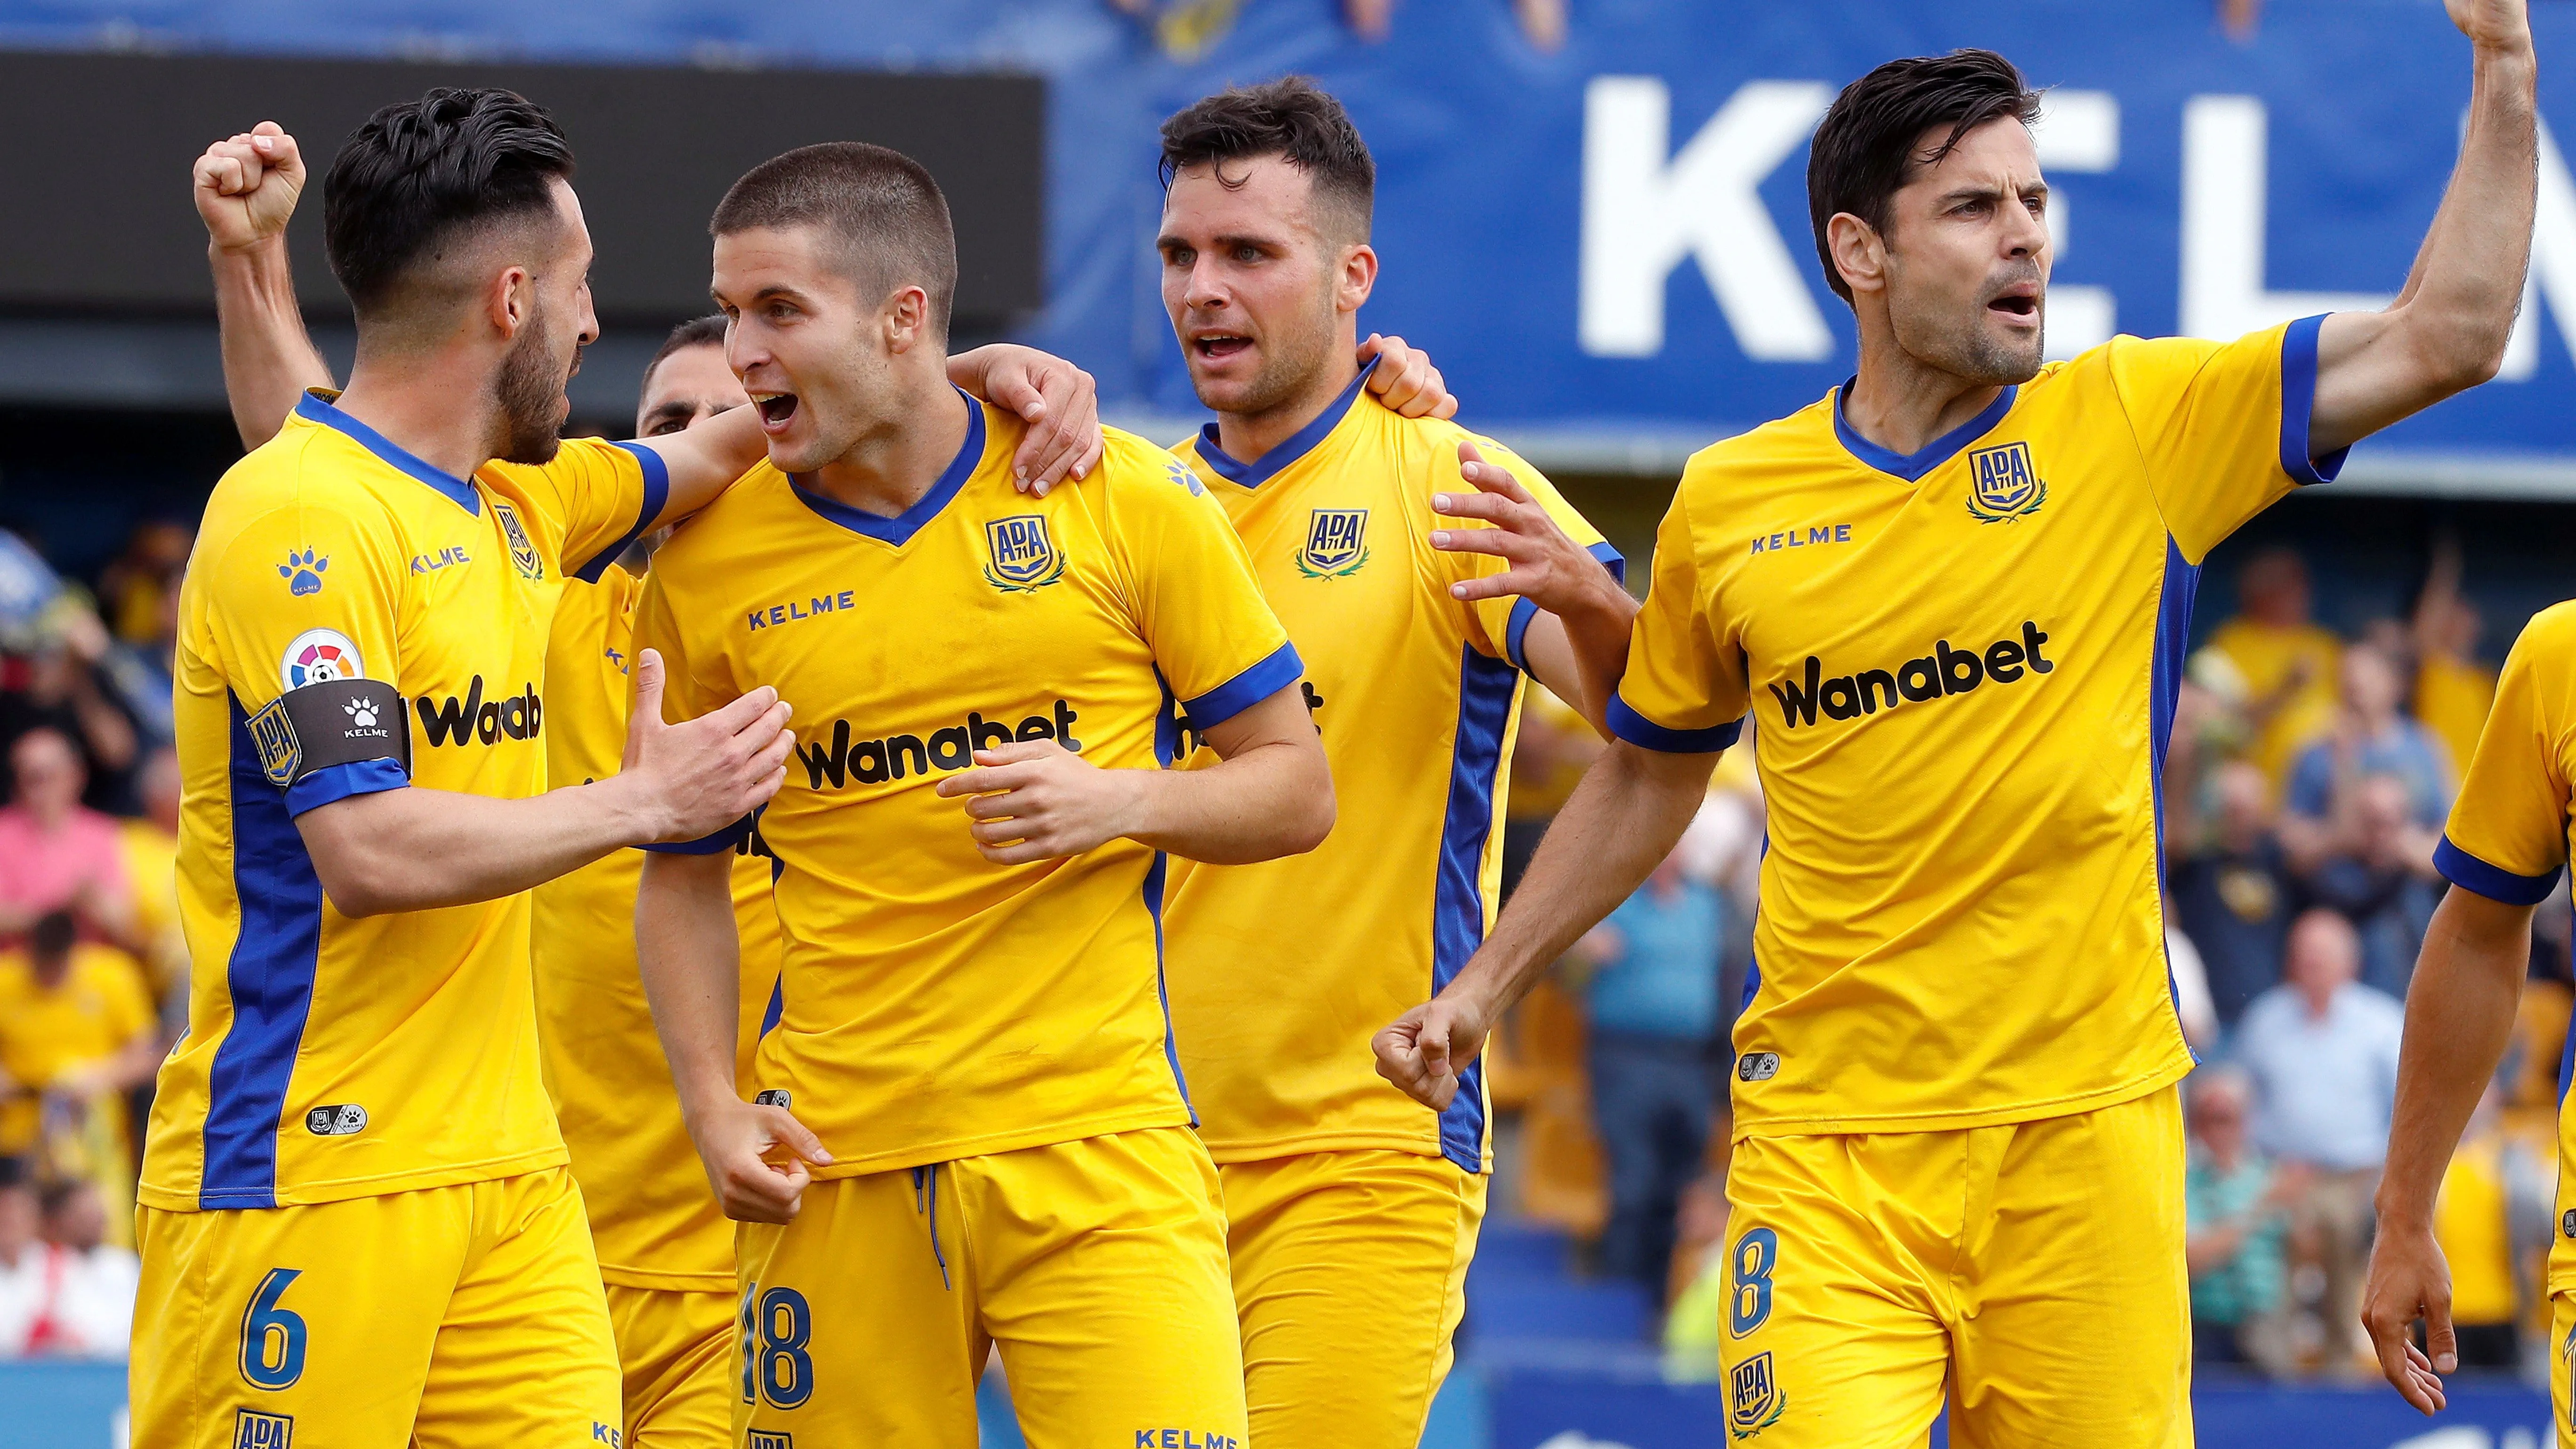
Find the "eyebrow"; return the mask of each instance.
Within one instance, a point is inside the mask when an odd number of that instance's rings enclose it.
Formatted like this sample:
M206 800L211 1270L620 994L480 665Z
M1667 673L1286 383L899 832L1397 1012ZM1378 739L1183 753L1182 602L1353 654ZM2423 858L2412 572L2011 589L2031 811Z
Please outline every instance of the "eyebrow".
M699 405L696 400L673 399L660 404L645 415L643 431L650 432L655 425L675 419L689 419L697 410Z
M1243 245L1249 245L1262 248L1277 248L1285 243L1274 237L1246 234L1220 234L1210 239L1212 246L1218 248L1227 248ZM1156 247L1160 249L1176 245L1192 245L1187 239L1167 233L1157 238Z
M2005 187L1990 185L1970 185L1958 187L1942 194L1940 204L1944 206L1967 200L2001 198L2008 194L2016 197L2045 196L2050 192L2045 180L2035 179L2008 193Z

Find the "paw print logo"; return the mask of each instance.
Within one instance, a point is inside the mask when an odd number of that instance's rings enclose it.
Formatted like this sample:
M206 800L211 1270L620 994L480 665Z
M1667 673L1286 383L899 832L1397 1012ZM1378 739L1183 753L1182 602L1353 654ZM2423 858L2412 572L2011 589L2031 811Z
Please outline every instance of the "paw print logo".
M299 553L291 550L285 563L277 566L280 576L289 579L291 595L300 597L317 593L323 588L322 573L328 570L329 561L328 557L318 557L314 549L307 547Z
M353 698L343 705L354 727L362 729L372 728L377 724L378 714L376 705L371 701Z

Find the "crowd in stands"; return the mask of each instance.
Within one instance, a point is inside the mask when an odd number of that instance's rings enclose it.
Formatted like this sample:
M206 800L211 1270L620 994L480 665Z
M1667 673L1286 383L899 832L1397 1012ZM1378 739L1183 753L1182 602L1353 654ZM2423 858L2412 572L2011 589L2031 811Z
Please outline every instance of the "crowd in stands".
M2358 1310L2394 1093L2406 988L2442 883L2431 856L2494 693L2495 671L2478 658L2482 621L2461 591L2457 550L2442 546L2410 619L2377 621L2349 641L2316 621L2306 565L2288 548L2253 553L2235 573L2239 607L2189 660L2163 778L2169 951L2181 1026L2203 1064L2184 1086L2190 1148L2186 1194L2195 1355L2210 1371L2358 1379L2376 1372L2358 1332ZM1600 1277L1636 1281L1665 1309L1664 1339L1677 1372L1709 1372L1726 1292L1724 1193L1731 1028L1748 960L1762 829L1759 787L1740 749L1721 764L1707 807L1672 860L1573 951L1501 1035L1493 1085L1512 1137L1498 1206L1572 1229ZM2445 1179L2437 1224L2454 1276L2463 1363L2471 1370L2516 1370L2547 1325L2539 1271L2550 1239L2557 1068L2569 1016L2568 911L2559 902L2540 912L2518 1044ZM1533 695L1516 755L1507 877L1518 876L1551 814L1599 746L1569 709Z
M177 590L192 538L183 525L147 522L90 589L62 580L24 539L0 531L0 882L0 1355L123 1356L137 1275L132 1243L135 1178L155 1070L183 1022L188 960L178 923L175 865L181 786L170 732Z

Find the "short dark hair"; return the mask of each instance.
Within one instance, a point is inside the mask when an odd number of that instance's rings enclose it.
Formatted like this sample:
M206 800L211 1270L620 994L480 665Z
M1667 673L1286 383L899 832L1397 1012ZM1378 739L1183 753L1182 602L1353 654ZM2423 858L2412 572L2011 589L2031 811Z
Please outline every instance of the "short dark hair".
M888 290L905 283L920 285L929 297L930 326L945 342L958 274L953 227L943 193L927 169L898 151L864 142L829 142L797 148L756 166L733 184L714 212L709 230L716 238L748 230L821 226L844 247L855 276Z
M28 943L31 954L39 959L48 960L60 959L71 951L77 940L77 923L72 911L65 909L50 912L38 918L29 928Z
M641 376L648 382L657 368L675 353L697 346L721 346L725 343L727 319L720 313L690 319L674 327L648 362Z
M1341 102L1306 76L1292 75L1254 86L1233 87L1199 101L1169 118L1161 128L1160 176L1166 191L1182 168L1277 154L1306 175L1316 200L1342 213L1350 241L1367 241L1372 227L1375 170L1372 155Z
M394 299L413 268L458 234L506 221L553 214L552 181L573 175L574 157L562 130L543 109L508 90L438 87L411 101L380 108L342 144L324 180L325 245L329 264L362 321Z
M1907 58L1884 63L1842 89L1813 136L1806 178L1816 248L1829 286L1849 303L1852 294L1831 257L1827 225L1834 214L1851 213L1885 235L1891 198L1922 167L1937 165L1969 132L1990 121L2010 116L2030 126L2039 116L2041 98L2009 60L1989 49L1961 49L1944 56ZM1916 150L1922 135L1935 127L1947 127L1945 138L1925 152Z

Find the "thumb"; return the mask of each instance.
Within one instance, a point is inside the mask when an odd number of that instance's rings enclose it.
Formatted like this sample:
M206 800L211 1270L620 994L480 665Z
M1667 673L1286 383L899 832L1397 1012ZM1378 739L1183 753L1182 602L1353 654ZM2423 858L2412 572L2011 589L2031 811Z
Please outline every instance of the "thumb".
M1427 1015L1417 1039L1426 1073L1434 1079L1450 1074L1450 1023L1446 1013L1436 1009Z
M771 1129L775 1140L789 1148L802 1161L827 1166L833 1161L831 1154L823 1147L818 1138L785 1108L773 1108L771 1114Z
M1364 362L1378 356L1384 347L1382 334L1373 333L1360 343L1357 352L1358 358Z
M2458 1369L2456 1335L2452 1319L2450 1301L2446 1295L2427 1302L2424 1313L2428 1354L2434 1371L2447 1376Z

